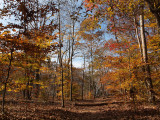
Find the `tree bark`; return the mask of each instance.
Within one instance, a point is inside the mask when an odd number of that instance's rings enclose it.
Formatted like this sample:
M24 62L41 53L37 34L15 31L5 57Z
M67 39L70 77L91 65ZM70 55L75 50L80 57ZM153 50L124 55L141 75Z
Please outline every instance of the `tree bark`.
M145 76L145 81L147 84L147 86L146 86L148 90L149 99L147 99L151 102L154 102L155 100L155 98L153 88L152 80L151 78L150 67L148 63L147 48L146 40L144 30L144 15L143 11L144 13L143 9L144 9L142 5L142 12L140 16L140 29L141 35L142 47L143 61L145 65L144 64Z
M84 86L85 74L85 54L84 56L84 67L83 74L82 85L82 89L81 93L82 91L82 97L81 95L83 101L84 91Z
M39 91L40 87L39 84L36 84L35 87L36 87L35 96L37 99L39 96ZM39 71L39 69L36 69L36 81L38 82L40 78Z
M11 49L11 55L8 67L8 72L5 80L4 83L3 95L2 100L2 114L4 114L5 110L4 112L5 101L6 91L7 87L7 83L10 75L11 65L13 58L13 49Z
M135 15L134 20L135 32L138 43L141 56L143 62L142 48L142 44L138 34L138 27L136 17Z
M29 89L30 83L30 79L28 75L27 77L28 79L26 89L26 94L27 100L31 100L30 91L30 87Z
M151 0L145 0L148 4L151 12L153 13L156 18L157 22L158 30L158 34L160 34L160 9L159 4L160 6L160 1L158 0L159 1Z
M61 33L61 21L60 17L61 19L60 14L60 0L58 0L58 4L59 12L58 14L59 18L59 42L60 46L59 53L59 60L61 71L61 89L62 95L61 93L62 105L60 106L64 107L64 100L63 87L64 85L63 80L64 82L63 75L63 69L62 56L62 49L61 51L62 46Z
M73 93L72 89L74 77L73 79L73 63L74 49L73 50L74 42L74 23L75 25L74 21L74 17L73 19L73 31L72 40L71 53L71 77L70 90L70 100L71 102L73 98L72 97L72 93Z

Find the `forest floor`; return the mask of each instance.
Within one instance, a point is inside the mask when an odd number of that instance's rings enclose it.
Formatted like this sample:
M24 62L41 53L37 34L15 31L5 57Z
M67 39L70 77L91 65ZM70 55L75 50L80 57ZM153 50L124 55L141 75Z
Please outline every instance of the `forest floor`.
M60 101L50 102L42 102L36 101L36 102L32 100L30 101L18 100L7 100L5 108L6 112L5 116L0 115L0 119L9 120L160 120L160 103L158 102L155 104L150 104L142 102L137 102L134 104L131 102L125 102L119 99L111 97L107 98L98 98L94 100L81 100L74 102L65 101L65 106L63 109L61 106Z

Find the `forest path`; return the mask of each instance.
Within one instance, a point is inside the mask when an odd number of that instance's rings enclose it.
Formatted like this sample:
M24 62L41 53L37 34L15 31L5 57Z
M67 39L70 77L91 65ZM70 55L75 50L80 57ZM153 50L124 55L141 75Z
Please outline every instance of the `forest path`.
M4 118L4 120L52 120L159 120L160 116L159 107L157 106L160 106L158 102L156 105L151 105L143 103L136 103L136 107L130 102L125 102L117 98L111 97L113 98L108 98L102 99L104 98L98 98L94 100L80 100L75 102L65 101L65 106L63 109L61 106L60 101L50 102L42 103L44 102L37 102L33 101L29 102L20 101L11 103L8 102L6 106L7 112L6 116L2 118L2 115L0 115L0 120Z
M111 98L106 98L104 99L100 98L93 100L84 100L76 101L74 105L70 106L65 105L67 106L64 108L57 109L53 112L56 113L57 119L68 120L160 120L160 113L157 106L159 105L150 105L144 104L140 102L135 104L135 105L131 102L125 102L121 100L118 98L113 97Z

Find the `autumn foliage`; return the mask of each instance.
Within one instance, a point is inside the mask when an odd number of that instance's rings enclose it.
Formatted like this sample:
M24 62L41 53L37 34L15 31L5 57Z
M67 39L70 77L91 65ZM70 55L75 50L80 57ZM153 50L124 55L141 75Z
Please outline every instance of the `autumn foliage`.
M137 113L137 105L144 102L155 103L160 99L160 51L160 1L144 0L99 0L69 1L62 0L52 1L30 0L3 0L0 12L1 16L0 29L0 89L2 105L2 117L7 111L7 107L10 99L24 103L26 112L28 103L32 102L31 104L35 106L34 110L36 114L36 105L40 103L46 103L51 106L47 108L53 109L53 102L56 107L61 103L64 110L65 104L69 109L75 105L83 107L90 106L98 106L117 104L117 101L126 103L127 108L123 108L127 111L129 104L133 105L133 111ZM74 63L81 64L81 67L76 67ZM61 113L67 113L62 110ZM53 119L47 117L45 119ZM105 103L102 102L104 98ZM116 101L115 103L109 101ZM139 109L143 112L142 108Z

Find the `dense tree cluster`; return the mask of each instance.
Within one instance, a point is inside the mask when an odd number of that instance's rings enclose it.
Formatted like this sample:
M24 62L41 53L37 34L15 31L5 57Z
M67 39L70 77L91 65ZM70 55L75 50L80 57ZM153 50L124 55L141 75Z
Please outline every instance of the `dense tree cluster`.
M11 94L17 94L20 98L29 100L34 99L39 99L46 101L52 98L52 100L62 100L62 107L64 107L65 100L90 99L103 96L112 95L122 95L126 101L130 96L135 102L135 97L138 100L147 100L154 103L159 97L160 92L159 88L160 84L160 31L160 4L159 0L90 0L80 1L82 0L73 1L59 0L55 1L49 0L44 1L38 0L4 0L2 9L0 10L2 22L0 25L0 80L2 99L2 111L4 114L4 108L6 95ZM73 66L73 60L77 57L81 57L83 65L80 69ZM3 20L8 19L15 19L7 23Z

